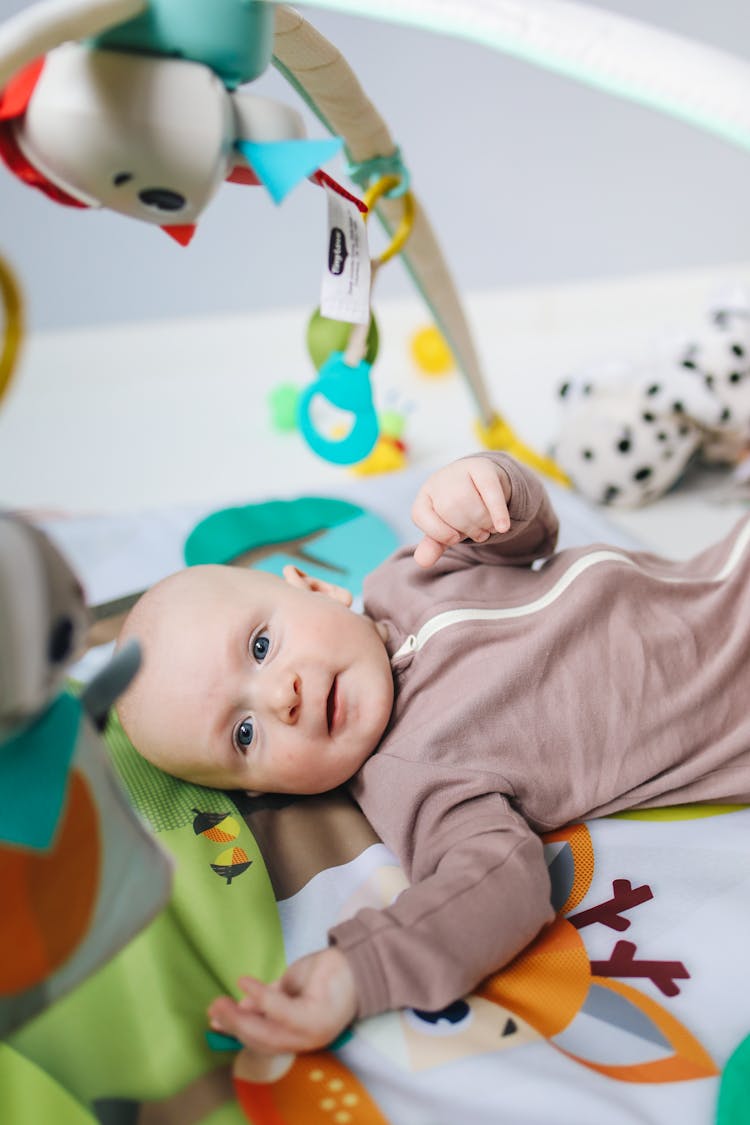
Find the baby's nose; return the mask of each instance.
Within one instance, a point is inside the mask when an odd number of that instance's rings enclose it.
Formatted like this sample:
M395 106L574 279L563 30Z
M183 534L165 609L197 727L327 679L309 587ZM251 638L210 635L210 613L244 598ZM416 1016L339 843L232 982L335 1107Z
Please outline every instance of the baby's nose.
M272 705L283 722L293 724L297 722L299 715L301 703L301 682L298 675L288 672L283 672L278 677L273 687L272 694Z

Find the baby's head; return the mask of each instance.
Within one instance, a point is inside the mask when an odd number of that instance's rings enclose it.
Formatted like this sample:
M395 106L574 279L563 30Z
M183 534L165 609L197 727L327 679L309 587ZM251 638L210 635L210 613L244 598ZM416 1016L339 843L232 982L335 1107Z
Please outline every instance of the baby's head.
M213 565L189 568L159 582L139 600L124 624L120 642L136 636L143 646L143 667L116 707L124 728L141 755L168 773L201 785L261 792L308 794L331 790L352 776L376 747L387 724L393 703L393 681L381 625L351 610L351 595L345 590L286 566L283 578L255 570Z

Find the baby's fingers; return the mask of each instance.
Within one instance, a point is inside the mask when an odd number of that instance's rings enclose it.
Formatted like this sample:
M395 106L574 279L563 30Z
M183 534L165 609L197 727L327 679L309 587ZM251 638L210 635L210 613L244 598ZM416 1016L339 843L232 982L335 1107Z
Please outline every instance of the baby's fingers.
M461 537L460 532L443 518L434 507L433 501L428 492L422 490L417 496L412 507L411 516L414 523L426 536L445 546L453 544L459 541Z
M412 520L424 534L424 538L416 549L414 557L418 564L424 567L429 567L440 558L446 546L456 544L462 537L460 533L437 513L429 495L423 491L417 496L411 511Z
M241 981L245 996L238 1003L228 997L217 998L209 1007L208 1014L212 1027L225 1034L232 1035L254 1051L273 1054L309 1050L326 1044L329 1040L327 1029L317 1026L304 1002L287 996L272 987L255 982Z
M441 557L446 547L431 537L425 536L417 546L414 553L414 561L420 566L424 568L428 568L433 565Z
M499 533L507 532L510 527L510 519L501 481L496 467L490 460L478 459L472 464L471 475L472 482L483 503L493 527Z
M260 1054L295 1053L308 1047L305 1039L296 1030L278 1022L261 1013L244 1009L226 996L214 1001L208 1011L210 1023L215 1030L238 1039L243 1045Z

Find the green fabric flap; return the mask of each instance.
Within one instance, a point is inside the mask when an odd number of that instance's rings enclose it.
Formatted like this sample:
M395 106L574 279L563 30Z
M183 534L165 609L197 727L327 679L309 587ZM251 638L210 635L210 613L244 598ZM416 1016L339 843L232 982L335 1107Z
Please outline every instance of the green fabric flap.
M0 1081L2 1120L11 1125L95 1125L95 1120L88 1111L53 1080L40 1068L6 1045L0 1043Z
M228 1056L211 1051L205 1039L207 1006L217 994L238 994L235 981L245 972L270 980L284 970L284 947L278 913L267 871L253 836L230 799L224 793L186 784L161 773L137 755L114 716L104 734L116 767L133 802L177 862L173 891L168 907L111 962L11 1038L12 1047L47 1073L48 1077L86 1107L98 1099L127 1098L139 1101L172 1097L217 1067L226 1066ZM36 1121L56 1121L56 1117L40 1115Z

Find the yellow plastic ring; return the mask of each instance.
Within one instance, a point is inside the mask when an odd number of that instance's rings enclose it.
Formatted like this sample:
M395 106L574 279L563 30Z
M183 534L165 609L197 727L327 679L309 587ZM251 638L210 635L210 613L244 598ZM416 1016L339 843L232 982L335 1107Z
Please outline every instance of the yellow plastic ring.
M403 248L413 228L415 211L414 199L411 192L407 190L401 198L403 202L403 209L402 216L389 245L377 259L378 264L381 265L399 253ZM371 186L364 195L364 202L368 208L368 214L376 202L385 194L400 184L400 177L393 175L387 175L382 177Z
M4 260L0 257L0 293L5 311L5 327L3 345L0 354L0 401L6 392L16 365L20 344L23 337L23 324L22 301L19 287L12 272Z

